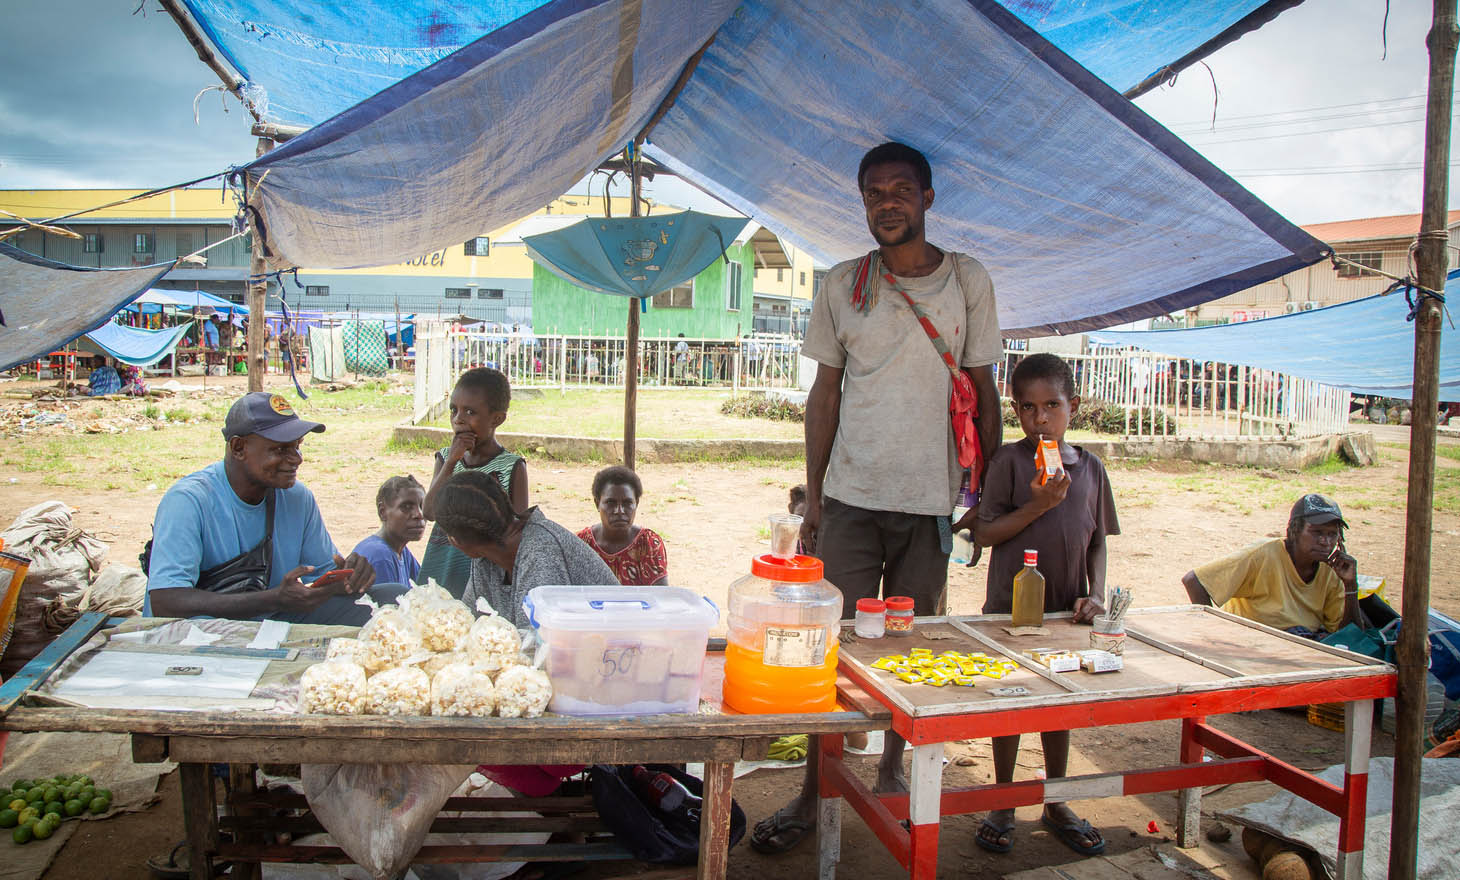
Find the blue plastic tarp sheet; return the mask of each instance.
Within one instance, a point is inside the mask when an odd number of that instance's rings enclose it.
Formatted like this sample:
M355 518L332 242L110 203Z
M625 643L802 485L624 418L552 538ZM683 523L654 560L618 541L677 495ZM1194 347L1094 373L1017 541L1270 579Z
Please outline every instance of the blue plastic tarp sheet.
M585 4L548 3L543 0L478 0L472 3L446 3L439 0L360 0L347 4L323 4L309 0L183 0L211 43L249 83L245 90L267 120L292 125L314 125L438 61L480 37L542 7ZM1187 54L1265 4L1264 0L1203 0L1007 0L1005 5L1024 22L1118 90L1125 91L1169 63ZM825 2L804 4L833 19L858 12Z
M222 313L246 315L249 311L247 306L204 291L191 291L156 289L150 289L126 306L126 311L158 312L165 307L169 307L184 311L209 308Z
M148 367L171 354L179 341L191 327L188 323L155 331L125 326L110 322L85 334L78 343L78 347L99 354L104 354L129 364L140 367Z
M0 309L6 325L0 327L0 370L40 358L104 323L122 307L150 287L175 265L171 262L135 268L103 269L76 267L42 258L0 243Z
M1132 346L1170 356L1268 369L1313 380L1357 393L1407 399L1412 398L1414 343L1414 324L1406 320L1410 308L1402 295L1393 292L1311 311L1254 321L1170 331L1102 331L1089 334L1092 341L1107 345ZM1460 401L1460 349L1454 329L1443 322L1440 361L1440 400ZM1460 294L1460 271L1447 279L1446 294L1452 303Z
M937 198L929 217L929 237L936 245L977 255L993 274L1004 332L1013 337L1089 330L1175 311L1257 284L1322 258L1324 246L1288 222L993 0L927 0L913 8L870 0L841 0L834 15L795 0L683 3L662 0L549 3L247 165L271 258L276 267L355 268L401 261L517 220L549 201L614 153L650 118L693 53L713 34L715 39L651 134L646 153L828 265L872 248L854 177L862 153L884 140L906 140L930 156Z
M742 217L725 217L686 211L676 213L630 218L589 218L566 227L522 238L532 259L568 282L597 292L634 297L653 296L692 278L724 254L749 221Z

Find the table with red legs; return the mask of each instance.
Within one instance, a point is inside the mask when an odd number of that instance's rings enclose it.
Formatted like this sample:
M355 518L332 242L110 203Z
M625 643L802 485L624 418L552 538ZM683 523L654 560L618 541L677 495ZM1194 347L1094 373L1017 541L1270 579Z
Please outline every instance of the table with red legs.
M910 793L874 794L848 769L839 736L818 736L820 754L818 832L819 878L834 878L840 849L841 804L844 799L915 880L929 880L936 875L940 817L1054 802L1179 790L1178 845L1198 845L1201 788L1205 786L1266 779L1340 817L1336 865L1340 880L1361 879L1367 779L1374 700L1395 694L1395 668L1361 655L1326 646L1204 606L1175 606L1130 612L1121 671L1053 673L1023 655L1032 648L1089 649L1089 627L1073 625L1068 615L1045 615L1046 635L1013 636L1006 615L918 618L912 638L850 641L840 650L840 671L892 712L892 729L908 742L911 752ZM1181 719L1177 764L1082 776L943 789L941 778L945 743L956 740ZM1208 716L1319 703L1344 704L1346 775L1342 786L1332 785L1209 725ZM880 656L911 653L912 647L1016 659L1020 668L997 680L980 676L973 688L905 682L871 664ZM994 690L1022 689L1006 696Z

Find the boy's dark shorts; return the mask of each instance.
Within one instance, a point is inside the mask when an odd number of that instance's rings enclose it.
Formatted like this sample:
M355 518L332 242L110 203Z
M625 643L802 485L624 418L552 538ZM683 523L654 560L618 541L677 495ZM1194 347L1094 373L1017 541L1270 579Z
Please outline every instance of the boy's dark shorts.
M823 560L826 578L841 591L844 600L842 619L853 618L857 599L902 595L913 597L917 616L946 614L946 588L949 553L943 549L936 516L858 508L827 497L823 499L821 521L817 535L817 556Z

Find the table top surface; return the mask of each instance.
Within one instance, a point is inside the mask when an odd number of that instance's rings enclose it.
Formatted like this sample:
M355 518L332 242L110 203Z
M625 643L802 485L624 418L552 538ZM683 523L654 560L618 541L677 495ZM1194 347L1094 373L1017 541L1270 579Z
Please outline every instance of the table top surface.
M1380 661L1281 632L1207 606L1174 606L1167 608L1138 609L1128 612L1122 670L1102 673L1078 672L1052 673L1024 655L1030 649L1090 650L1090 626L1073 624L1069 614L1044 616L1047 635L1012 636L1008 615L919 618L912 637L855 640L842 645L840 656L844 671L882 703L913 718L1006 711L1011 709L1189 693L1395 675L1393 667ZM974 687L910 683L872 665L878 658L893 654L909 654L912 648L982 654L1016 660L1020 668L999 679L978 676ZM998 696L994 690L1023 687L1027 693L1015 696Z

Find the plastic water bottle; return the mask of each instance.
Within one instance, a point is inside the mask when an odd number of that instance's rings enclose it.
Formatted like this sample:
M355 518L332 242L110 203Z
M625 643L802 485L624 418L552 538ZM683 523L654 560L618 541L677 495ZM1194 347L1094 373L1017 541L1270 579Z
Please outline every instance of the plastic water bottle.
M965 468L957 502L952 513L952 522L956 523L972 508L978 504L978 494L970 489L970 472ZM952 549L950 560L954 564L967 565L973 558L973 547L970 531L955 531L952 537Z

